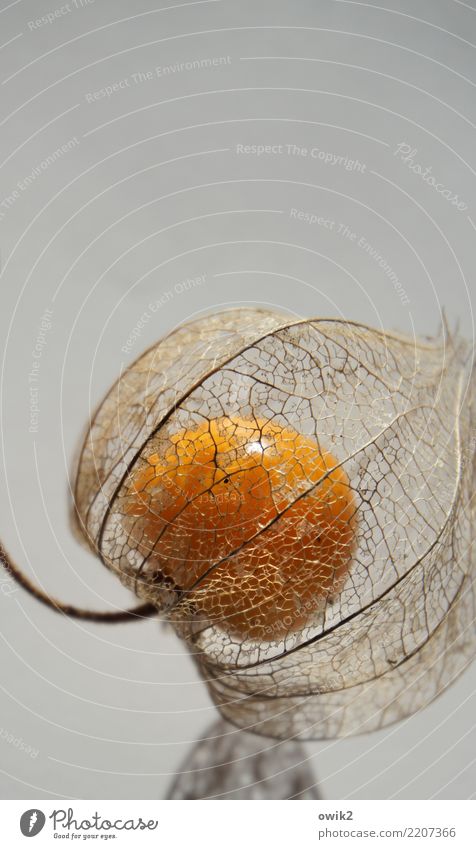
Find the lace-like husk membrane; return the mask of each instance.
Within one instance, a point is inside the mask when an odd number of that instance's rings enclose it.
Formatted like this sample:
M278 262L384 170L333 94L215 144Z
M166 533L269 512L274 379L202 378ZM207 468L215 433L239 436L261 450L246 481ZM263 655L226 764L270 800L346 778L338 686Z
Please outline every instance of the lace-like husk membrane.
M474 383L469 349L458 337L423 342L340 320L295 320L275 312L239 309L207 316L178 328L135 361L115 384L94 416L80 456L75 495L77 523L95 552L140 598L153 601L189 645L221 714L238 726L281 739L297 734L310 739L336 737L379 729L424 707L458 676L473 656L475 644L474 566L471 552L475 432ZM141 520L132 520L127 506L132 482L153 456L165 462L176 433L188 433L216 420L265 421L308 437L336 460L346 476L355 506L355 547L343 587L309 612L304 626L261 639L243 639L230 632L225 621L208 621L197 611L193 592L180 590L160 563L166 536L154 541L144 535ZM240 557L258 552L264 536L260 533L242 544ZM276 522L286 529L286 509ZM308 481L310 493L321 484Z

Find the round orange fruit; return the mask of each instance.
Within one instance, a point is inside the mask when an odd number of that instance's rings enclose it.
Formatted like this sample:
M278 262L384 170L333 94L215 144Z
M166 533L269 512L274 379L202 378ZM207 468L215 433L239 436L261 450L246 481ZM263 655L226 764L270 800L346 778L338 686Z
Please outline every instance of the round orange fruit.
M133 534L146 558L147 570L155 570L183 591L205 625L214 624L240 640L278 640L303 627L325 602L340 592L347 577L355 547L356 527L356 505L347 476L332 454L322 450L314 438L264 419L231 416L213 419L188 430L184 428L171 435L168 449L162 455L151 454L133 478L128 491L126 512L134 524Z

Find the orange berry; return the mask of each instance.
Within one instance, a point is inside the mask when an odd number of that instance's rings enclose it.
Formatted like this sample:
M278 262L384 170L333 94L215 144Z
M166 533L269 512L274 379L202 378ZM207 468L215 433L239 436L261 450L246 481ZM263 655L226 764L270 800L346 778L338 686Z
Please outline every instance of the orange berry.
M320 449L315 439L269 421L232 416L215 419L189 430L183 429L172 435L165 455L150 454L146 466L134 475L127 497L126 514L134 520L134 536L148 559L147 569L154 568L188 593L188 598L202 618L241 639L266 640L279 639L305 625L326 600L340 592L347 577L355 545L356 506L348 478L333 455Z

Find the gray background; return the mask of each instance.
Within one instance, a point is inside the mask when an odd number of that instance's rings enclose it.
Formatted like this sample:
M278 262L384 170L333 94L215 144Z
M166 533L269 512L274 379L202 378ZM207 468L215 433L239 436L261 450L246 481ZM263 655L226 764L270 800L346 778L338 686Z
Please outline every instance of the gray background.
M444 306L450 323L472 340L474 329L471 296L475 268L474 115L476 8L459 0L373 3L252 0L156 4L94 0L38 26L36 19L61 7L52 2L4 2L0 14L1 275L0 333L4 346L1 383L0 535L17 559L42 585L63 599L98 607L131 604L129 594L74 540L69 527L69 476L89 414L124 366L179 322L210 309L239 304L271 305L297 315L340 316L417 335L436 333ZM1 584L0 791L4 798L163 798L171 775L216 714L184 648L172 632L154 622L111 627L69 621L53 614L9 585ZM430 707L402 723L372 735L306 746L326 798L466 798L476 793L474 667ZM414 158L468 207L459 210L408 167L396 153L399 144L410 144ZM41 342L35 383L39 408L37 432L30 432L30 368L45 308L53 311L51 328ZM287 144L346 157L366 167L350 170L310 156L288 154ZM220 57L231 57L210 67L157 74L155 68ZM290 217L291 207L336 221L333 230ZM401 282L398 292L384 269L357 242L364 236ZM281 154L236 154L239 145L283 145ZM113 95L88 102L88 95L128 79ZM149 316L126 354L127 341L144 312ZM201 275L205 279L185 291L177 283ZM69 151L48 161L54 151L76 137ZM338 232L339 222L357 235L353 240ZM19 747L19 739L38 752L35 758ZM131 75L153 72L139 84ZM153 314L148 304L163 301Z

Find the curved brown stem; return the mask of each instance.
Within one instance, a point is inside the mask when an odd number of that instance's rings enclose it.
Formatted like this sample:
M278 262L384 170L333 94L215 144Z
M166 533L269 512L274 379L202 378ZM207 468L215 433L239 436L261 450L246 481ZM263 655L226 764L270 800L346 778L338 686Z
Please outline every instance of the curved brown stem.
M73 605L63 603L44 592L29 579L14 563L0 541L0 562L6 570L17 583L31 595L39 601L56 611L70 617L92 621L108 623L114 623L124 621L141 620L157 614L157 608L148 602L126 610L108 611L97 611L80 608Z

